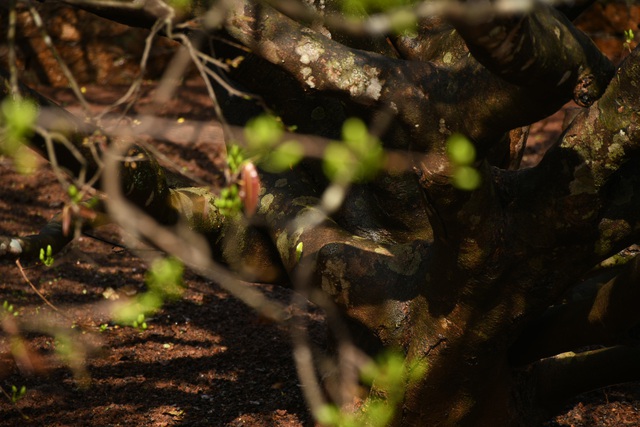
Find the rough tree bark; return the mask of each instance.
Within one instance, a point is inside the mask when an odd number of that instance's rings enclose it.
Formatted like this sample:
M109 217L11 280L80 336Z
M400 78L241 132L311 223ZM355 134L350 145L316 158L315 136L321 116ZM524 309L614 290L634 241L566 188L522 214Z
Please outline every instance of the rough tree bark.
M176 202L189 193L205 206L197 222L226 262L241 269L244 262L252 263L256 280L295 277L301 265L313 267L312 286L332 298L343 317L359 328L359 344L371 351L385 347L401 348L412 362L423 362L428 368L422 380L408 384L396 425L459 426L535 426L550 416L568 397L595 387L640 378L637 347L630 332L640 319L634 301L638 294L638 260L633 261L606 284L578 299L565 298L598 263L637 241L640 230L639 161L640 51L635 50L617 70L567 18L578 13L569 7L563 13L537 2L528 13L470 15L462 9L421 20L416 35L365 38L331 22L331 3L327 4L326 18L306 27L269 4L236 0L220 27L208 30L217 37L240 43L252 52L228 77L261 96L286 124L298 124L300 132L335 138L345 117L358 116L370 121L387 149L405 151L414 170L381 173L373 182L352 186L341 210L309 226L299 218L322 214L316 208L328 184L315 159L282 174L259 173L265 189L251 224L227 220L214 208L214 195L171 186L148 152L142 154L151 168L147 181L135 178L143 169L124 162L122 186L127 197L168 225L193 208ZM584 108L537 167L516 171L522 145L522 132L511 132L551 114L572 99ZM451 184L452 167L445 152L447 138L453 133L463 133L475 144L482 183L475 191L461 191ZM220 90L221 105L241 122L259 109ZM167 15L149 6L136 24L146 26ZM240 52L226 43L213 43L216 55L234 57ZM121 12L96 8L92 11L126 23L128 18ZM59 154L57 160L75 174L73 158ZM94 132L76 127L72 134L86 135ZM579 351L597 344L600 350ZM30 255L25 244L21 256ZM302 256L296 251L302 241Z

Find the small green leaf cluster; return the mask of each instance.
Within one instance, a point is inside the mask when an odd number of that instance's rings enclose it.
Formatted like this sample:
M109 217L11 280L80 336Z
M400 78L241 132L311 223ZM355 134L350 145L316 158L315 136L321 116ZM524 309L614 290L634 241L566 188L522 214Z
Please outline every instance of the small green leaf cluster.
M449 137L446 148L448 157L453 166L452 182L455 187L464 190L470 191L478 188L481 182L481 177L477 169L472 166L476 156L476 151L474 145L464 136L460 134L454 134Z
M19 314L18 310L11 304L6 300L5 299L2 306L5 313L15 316L18 316Z
M222 215L226 217L234 217L238 215L242 208L242 201L240 197L238 185L233 183L232 185L222 189L218 198L215 199L214 203Z
M25 99L15 99L6 98L0 105L0 126L2 129L0 135L0 153L13 158L17 167L20 172L26 172L32 170L35 164L35 155L25 147L25 139L30 136L33 132L38 114L38 109L33 101Z
M622 46L631 52L632 49L631 44L633 41L635 37L635 35L632 29L630 27L629 29L624 31L625 41Z
M284 133L284 126L280 120L270 115L261 115L249 121L244 130L249 152L251 156L256 158L256 162L266 171L276 173L291 168L301 161L304 155L304 148L296 141L290 140L282 141Z
M361 426L382 427L388 426L395 414L396 409L404 397L404 392L408 383L419 381L426 372L426 366L422 363L407 363L401 352L389 351L382 355L379 359L364 366L361 371L361 379L363 383L371 386L382 397L370 397L365 403L361 411L357 413L349 413L342 411L334 405L324 405L315 415L319 422L324 425L334 427L357 427Z
M342 142L334 141L328 144L324 153L323 169L325 173L332 181L344 184L352 182L362 182L372 179L383 165L384 153L380 141L369 133L365 124L359 118L349 118L344 122L342 130Z
M82 194L81 193L75 185L71 184L70 184L67 190L67 192L73 203L76 204L80 202L82 198Z
M52 255L52 249L51 245L47 245L46 250L45 248L41 248L39 253L39 257L40 261L46 266L49 267L54 264L54 259Z
M19 388L15 385L11 385L11 402L15 404L17 402L25 396L27 391L26 386L23 385L23 386Z
M183 281L184 266L179 260L173 257L168 257L155 260L146 275L145 280L149 289L140 295L132 301L125 304L117 308L113 314L115 321L121 324L128 325L144 330L148 327L145 314L154 313L168 300L174 300L180 298L184 290Z
M235 144L230 144L227 148L227 156L226 160L230 171L233 174L237 174L239 171L242 164L246 159L245 155L243 151L239 145Z
M143 330L147 330L148 326L145 320L145 316L143 313L139 313L137 317L132 323L132 326L137 329Z

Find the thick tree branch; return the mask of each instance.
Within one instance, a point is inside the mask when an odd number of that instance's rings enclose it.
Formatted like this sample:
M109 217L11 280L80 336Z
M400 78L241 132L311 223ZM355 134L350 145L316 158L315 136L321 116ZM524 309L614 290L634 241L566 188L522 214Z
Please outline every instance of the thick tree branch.
M614 67L586 35L575 28L563 15L544 3L534 2L532 11L524 15L498 15L487 22L476 23L467 19L452 18L456 28L465 40L472 54L486 67L506 80L520 86L530 87L534 90L547 90L572 95L575 102L582 106L588 106L601 96L613 75Z
M359 103L368 105L376 103L384 96L383 92L384 86L389 85L398 64L385 58L348 48L290 19L268 6L250 2L238 1L227 20L226 30L235 38L250 48L256 54L285 70L310 89L340 93Z
M605 386L640 380L640 346L616 346L597 350L587 351L580 353L565 353L557 356L542 360L534 365L530 374L535 386L536 394L535 398L542 407L547 409L549 415L558 410L568 399L581 393Z
M515 364L528 363L542 358L592 345L607 345L624 344L631 339L627 332L640 322L640 313L631 302L640 300L640 259L637 255L619 275L609 281L588 297L550 308L539 321L534 323L523 331L520 339L512 347L512 358Z

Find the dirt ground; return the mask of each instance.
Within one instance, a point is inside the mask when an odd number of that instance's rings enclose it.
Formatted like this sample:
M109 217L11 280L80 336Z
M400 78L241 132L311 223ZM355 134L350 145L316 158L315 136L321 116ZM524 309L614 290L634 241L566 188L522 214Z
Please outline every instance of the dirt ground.
M130 296L143 290L147 266L129 251L85 236L79 238L50 268L39 264L25 266L24 273L33 286L56 308L49 307L30 286L15 264L0 264L0 304L7 301L19 315L6 317L0 337L0 385L10 396L12 388L26 386L26 395L14 404L5 396L0 396L0 426L40 425L45 426L295 426L308 425L310 421L293 364L287 331L265 320L213 284L187 272L185 278L187 289L182 300L169 304L147 321L148 329L114 326L101 308L106 296ZM0 171L0 235L28 234L35 232L62 207L67 198L49 168L44 166L30 176L15 174L8 159L1 159ZM181 157L179 167L214 183L217 176L209 171L219 155L220 129L203 122L192 125L188 120L166 134L169 139L158 143L157 147L173 158ZM205 107L197 103L203 88L186 86L176 99L164 107L178 118L201 119ZM65 334L81 343L75 353L87 353L87 359L74 370L69 368ZM95 106L114 101L117 92L96 87L86 94ZM290 296L288 291L276 287L255 284L259 289L271 297L286 303ZM23 356L14 357L18 341L8 333L13 329L9 319L19 321L22 330L20 344L26 347ZM99 238L120 244L123 240L115 226L98 232ZM64 102L69 93L62 91L51 95ZM318 316L309 320L321 326L322 319ZM196 141L187 151L186 143L190 138Z
M144 290L145 263L131 252L118 246L123 240L117 227L107 227L96 234L102 241L86 236L80 237L49 267L37 264L20 267L11 263L0 264L0 305L7 301L0 329L0 385L6 396L0 396L0 426L7 426L155 426L274 426L297 427L312 425L292 359L288 333L282 326L266 321L211 282L186 271L184 298L165 306L149 320L147 330L113 325L102 308L109 299L131 296ZM163 117L168 128L154 137L153 144L176 163L176 167L208 182L218 182L215 165L220 163L221 131L212 121L211 105L201 85L192 81L184 83L172 101L154 109L153 113ZM67 199L49 168L43 165L33 175L17 175L8 159L0 158L0 235L23 235L35 232L62 208ZM640 384L629 384L586 393L567 406L547 427L593 427L640 426ZM564 113L559 113L535 126L524 165L534 164L540 157L547 142L559 134ZM127 88L112 83L107 86L86 86L86 96L96 110L114 101ZM77 112L76 100L67 89L42 88L55 100ZM311 339L321 347L324 343L322 314L310 313ZM270 297L286 303L292 297L288 290L266 285L252 284ZM148 95L154 91L152 85L144 88L145 96L133 112L149 112ZM12 387L19 391L24 385L26 393L13 399ZM613 43L607 35L602 43Z

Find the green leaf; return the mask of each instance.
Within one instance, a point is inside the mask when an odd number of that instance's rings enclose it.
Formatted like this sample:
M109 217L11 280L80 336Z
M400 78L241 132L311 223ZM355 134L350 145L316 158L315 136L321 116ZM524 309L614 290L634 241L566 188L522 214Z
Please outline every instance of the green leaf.
M355 160L351 151L347 146L339 142L330 142L325 149L324 155L323 168L326 175L333 181L351 182L353 178L355 171L354 172Z
M315 416L318 422L323 425L330 426L336 426L340 424L341 414L340 410L334 405L327 405L329 404L321 406L315 413Z
M290 140L279 145L260 162L260 166L266 171L275 173L284 171L293 167L304 157L304 148L296 141Z
M71 184L70 186L69 184L68 191L67 189L68 194L72 200L72 201L76 203L80 201L80 197L78 189L75 185Z
M0 154L4 154L13 158L15 166L19 172L24 174L33 172L37 164L35 154L29 150L24 146L25 138L32 133L38 114L38 110L34 102L30 100L14 100L7 98L0 105L0 124L3 129L3 138L0 138Z
M242 164L246 159L246 157L242 149L237 144L233 143L227 147L227 163L232 174L233 173L237 173L240 168Z
M325 149L323 167L326 175L335 182L346 183L354 181L362 182L373 178L383 164L384 154L380 141L376 138L369 134L367 127L360 119L350 118L345 121L342 130L343 142L330 142Z
M44 265L48 267L49 267L54 263L54 259L52 256L52 249L51 245L47 245L46 250L46 252L44 248L41 248L39 254L39 258Z
M303 242L299 242L296 246L295 250L296 252L296 261L300 261L301 258L303 254Z
M233 184L228 187L222 189L220 193L219 197L214 200L214 203L222 215L226 217L234 217L240 212L242 205L242 201L239 195L239 190L236 184Z
M367 141L370 137L368 130L364 122L357 118L347 118L343 124L342 131L342 137L344 141L348 143L348 144L352 142L357 143L361 143Z
M12 100L8 98L2 102L0 108L5 124L14 132L19 136L23 136L32 130L38 115L38 110L35 103L32 101L27 99L19 100Z
M479 172L474 168L470 166L460 166L455 169L452 179L452 182L455 187L462 190L472 191L479 187L481 183L481 176Z
M476 153L474 145L464 136L460 134L454 134L447 140L447 153L451 162L456 165L467 166L471 165L475 161Z
M284 131L281 122L271 115L263 115L253 119L247 123L244 130L245 136L250 150L259 154L262 151L272 148L280 139Z

